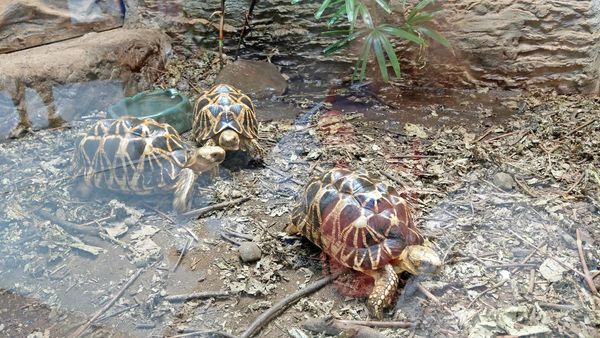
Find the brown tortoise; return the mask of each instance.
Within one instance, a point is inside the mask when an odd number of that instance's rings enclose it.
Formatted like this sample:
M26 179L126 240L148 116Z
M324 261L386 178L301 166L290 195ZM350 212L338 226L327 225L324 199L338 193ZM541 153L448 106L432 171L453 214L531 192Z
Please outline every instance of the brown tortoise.
M253 157L260 157L263 151L257 141L258 135L258 124L254 106L250 98L232 86L224 84L219 84L214 86L197 99L194 107L193 130L193 137L199 145L217 145L228 151L234 151L241 150L246 151Z
M181 211L187 209L192 193L193 184L198 175L217 166L224 160L225 152L221 147L204 147L197 149L188 148L182 141L178 133L172 126L149 119L141 119L130 117L97 121L87 132L83 134L76 145L73 164L75 177L83 177L82 193L88 193L93 187L142 195L147 195L163 190L174 191L173 208Z
M288 229L289 234L300 233L320 248L335 261L347 267L371 276L375 282L367 303L370 314L380 320L383 316L383 309L389 306L395 298L398 280L397 274L404 271L417 275L423 273L435 272L441 264L439 257L433 250L424 245L425 241L414 225L407 202L396 190L364 172L357 172L344 169L333 169L319 177L315 177L308 183L300 197L299 203L292 212L292 223Z

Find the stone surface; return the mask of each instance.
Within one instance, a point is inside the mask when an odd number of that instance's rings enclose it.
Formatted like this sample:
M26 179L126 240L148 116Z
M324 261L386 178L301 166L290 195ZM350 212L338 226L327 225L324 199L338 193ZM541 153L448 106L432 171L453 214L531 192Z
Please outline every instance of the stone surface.
M0 5L0 53L9 52L62 40L82 35L88 32L105 30L121 26L123 22L121 10L118 1L112 0L1 0Z
M40 128L59 125L63 122L79 118L95 110L102 110L124 97L149 88L158 75L158 71L162 68L171 49L168 36L158 31L141 29L137 30L117 29L99 33L90 33L78 38L7 54L0 55L0 116L13 120L17 115L18 125L13 127L9 131L1 130L0 138L17 135L28 128Z
M600 88L600 63L599 50L600 0L564 1L510 0L450 0L438 3L445 9L436 28L453 44L453 52L434 43L421 55L414 46L406 49L406 44L398 44L405 80L416 80L418 84L464 88L483 87L518 88L552 88L561 93L578 92L598 95ZM316 20L313 15L319 3L306 1L294 6L287 0L267 0L258 2L254 12L252 33L245 40L247 51L256 57L266 58L267 54L275 54L273 62L282 64L296 62L307 64L315 60L332 60L350 65L360 46L355 46L332 57L323 57L320 51L335 40L320 33L328 30L325 20ZM193 28L202 46L217 50L215 20L208 20L212 13L219 10L220 0L196 1L191 0L177 1L171 0L150 8L164 18L171 18L177 22L180 32L185 30L180 13L189 13L190 17L203 19L194 23ZM234 54L248 1L230 1L227 8L225 43L225 51L230 55ZM394 11L401 14L401 1L396 1ZM317 81L322 74L317 72L313 76ZM371 67L370 74L377 74L376 68ZM387 18L376 14L376 19Z
M239 247L238 249L240 257L241 258L243 262L253 262L259 260L261 257L262 253L258 245L253 242L242 242Z
M261 61L243 60L239 60L225 66L221 71L215 80L215 83L222 83L232 85L240 89L253 99L261 99L270 97L273 95L282 95L285 91L287 87L287 81L280 73L277 67L271 63Z
M512 190L515 186L515 182L511 175L508 174L503 172L497 172L493 177L493 183L498 187L502 189L507 191Z

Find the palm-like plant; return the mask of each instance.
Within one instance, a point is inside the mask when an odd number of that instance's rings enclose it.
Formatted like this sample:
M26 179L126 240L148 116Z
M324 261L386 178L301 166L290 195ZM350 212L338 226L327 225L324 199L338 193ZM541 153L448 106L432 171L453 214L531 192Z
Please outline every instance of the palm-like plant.
M422 0L409 9L406 0L403 3L403 23L399 26L388 24L380 24L376 25L365 2L358 0L324 0L315 13L315 18L320 19L325 15L327 19L327 24L331 28L339 24L345 19L349 25L345 28L325 32L329 35L342 37L324 50L324 54L332 54L349 45L354 40L364 40L355 64L353 78L358 74L360 80L365 79L366 67L373 53L384 81L389 81L388 60L396 77L400 77L401 73L399 60L392 42L397 39L403 39L417 44L422 47L428 47L427 37L450 49L450 43L437 32L428 26L442 10L427 11L426 7L434 2L434 0ZM388 0L374 0L380 8L388 14L393 14ZM303 0L292 0L292 3L298 3Z

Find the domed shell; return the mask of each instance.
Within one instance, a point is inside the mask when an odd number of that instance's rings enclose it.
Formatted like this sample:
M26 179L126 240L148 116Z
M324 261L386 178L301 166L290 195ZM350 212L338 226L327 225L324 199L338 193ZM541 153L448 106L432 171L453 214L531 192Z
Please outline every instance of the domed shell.
M248 139L252 139L257 138L258 132L258 124L254 106L250 98L239 90L229 85L219 84L206 91L196 102L194 109L193 134L197 142L202 142L207 140L227 129L233 130L242 136Z
M159 123L152 119L140 119L128 117L116 119L108 119L99 121L92 126L88 132L83 134L76 145L74 156L74 172L76 177L82 176L84 181L95 187L123 191L130 191L139 194L148 194L158 190L172 187L180 170L187 161L187 151L176 130L168 124Z
M292 221L298 231L318 246L327 254L346 266L359 271L376 270L397 259L402 251L407 245L422 244L424 240L415 227L407 201L393 188L364 172L357 172L344 169L334 169L318 177L313 178L304 189L298 205L292 213Z

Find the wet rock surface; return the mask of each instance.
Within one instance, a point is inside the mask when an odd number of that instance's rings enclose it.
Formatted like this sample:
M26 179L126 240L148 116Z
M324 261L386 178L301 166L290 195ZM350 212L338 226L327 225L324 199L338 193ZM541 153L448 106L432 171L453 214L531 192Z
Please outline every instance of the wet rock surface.
M221 71L215 80L215 83L223 83L235 86L240 89L254 99L262 99L270 97L274 95L282 95L286 91L287 85L286 79L282 76L277 67L271 63L262 61L244 60L239 60L225 66Z
M95 110L102 110L124 97L148 88L158 75L158 71L162 68L170 49L169 38L161 32L153 30L134 30L117 29L100 33L91 33L75 39L7 54L0 55L0 116L6 116L10 121L17 116L19 125L0 135L0 139L15 134L15 130L34 129L50 126L60 126L63 122L80 118Z

